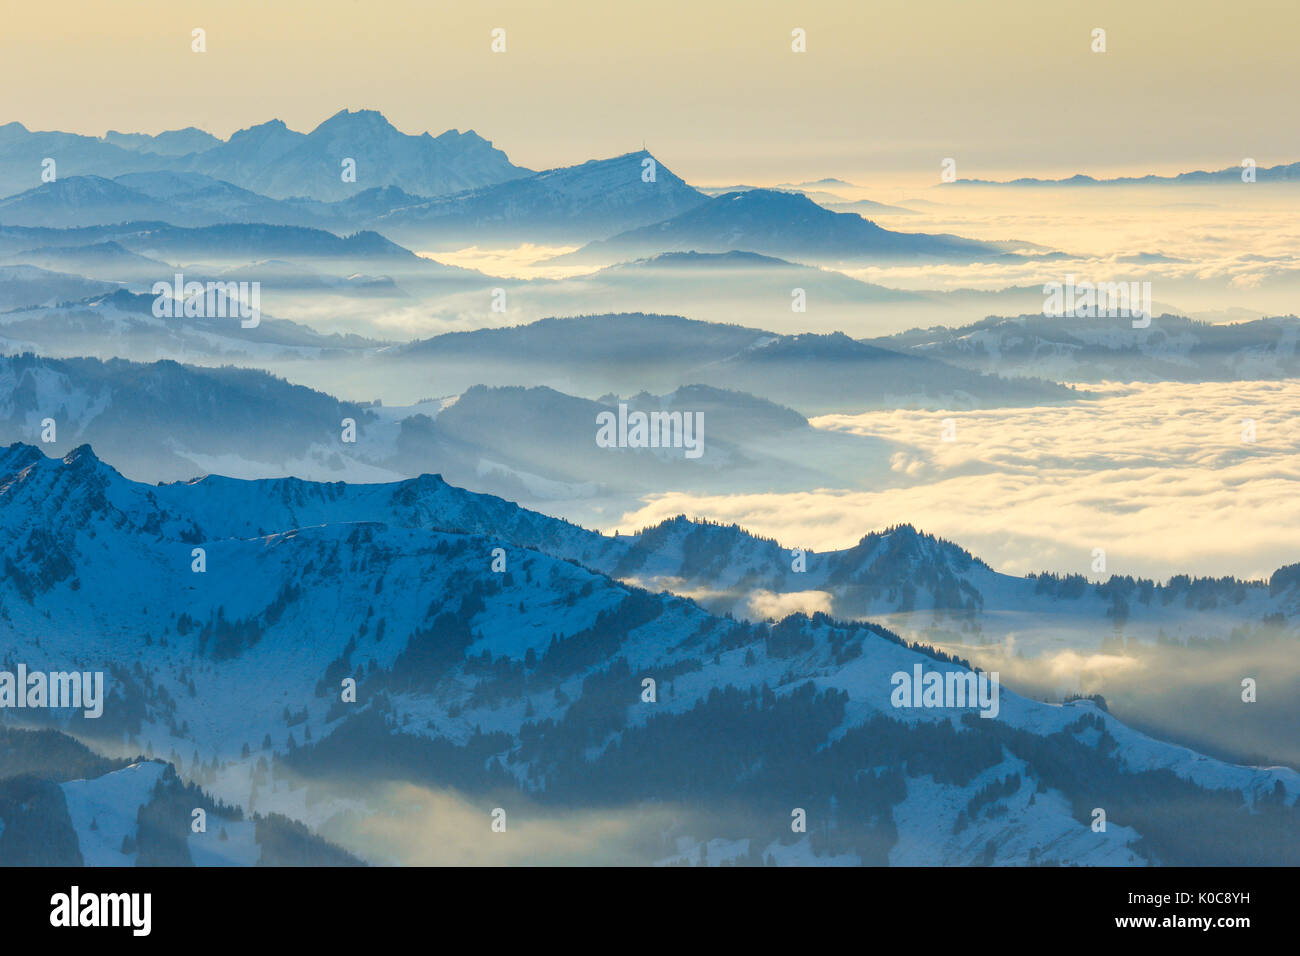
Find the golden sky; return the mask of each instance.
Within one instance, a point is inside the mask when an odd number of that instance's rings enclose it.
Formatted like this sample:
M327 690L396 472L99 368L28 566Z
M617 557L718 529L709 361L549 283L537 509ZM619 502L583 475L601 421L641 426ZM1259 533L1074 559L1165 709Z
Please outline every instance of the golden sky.
M306 131L341 108L376 108L406 132L476 129L523 165L542 169L647 146L674 171L697 183L778 182L833 175L865 181L935 182L942 158L955 157L962 177L1222 169L1249 155L1263 165L1300 160L1300 74L1295 61L1300 7L1294 0L989 0L729 0L438 2L415 0L50 0L7 5L0 35L0 120L101 135L106 129L149 132L195 124L219 135L275 117ZM507 53L490 53L490 30L506 28ZM191 29L206 29L208 53L191 53ZM807 30L807 53L791 53L791 30ZM1094 27L1107 30L1107 53L1089 50Z

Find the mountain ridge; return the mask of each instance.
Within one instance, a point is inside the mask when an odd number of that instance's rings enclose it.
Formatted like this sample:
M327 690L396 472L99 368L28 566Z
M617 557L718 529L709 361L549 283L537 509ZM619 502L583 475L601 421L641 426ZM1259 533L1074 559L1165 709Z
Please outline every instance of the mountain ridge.
M1283 862L1293 850L1269 837L1295 815L1300 776L1291 770L1232 766L1139 734L1088 702L1049 706L1002 688L996 719L891 707L889 674L915 667L970 674L964 663L871 624L796 614L773 624L746 624L708 615L693 601L620 584L580 563L531 550L514 536L543 532L553 544L582 531L450 488L432 477L389 487L211 481L155 486L128 482L83 447L61 460L15 445L0 455L0 549L8 569L0 590L0 630L32 667L52 666L74 652L81 668L101 667L113 675L103 722L77 721L77 734L161 751L194 749L212 757L195 769L215 799L288 815L318 829L360 798L357 780L442 786L517 806L526 798L558 812L595 797L612 807L670 798L692 809L680 831L690 846L717 837L742 840L736 858L762 858L789 827L789 805L857 807L804 853L843 855L864 863L1026 861L1031 850L1066 863L1214 862L1223 852L1182 832L1198 815L1236 804L1255 811L1229 817L1233 858ZM727 825L711 820L700 805L725 794L745 809ZM1111 837L1097 840L1086 807L1107 806ZM642 675L659 678L659 703L638 703ZM408 528L355 510L362 501L386 508ZM351 853L360 849L358 834L333 825L329 832ZM477 518L465 503L489 509L487 534L464 530ZM659 771L647 780L627 773L629 766L651 757ZM358 703L338 699L340 677L356 678ZM259 760L291 787L268 788ZM1002 809L982 810L995 780ZM1152 791L1161 793L1159 814L1143 807ZM502 548L507 565L493 573L494 548ZM195 573L195 547L205 550L205 570ZM403 594L401 602L375 602L380 592ZM286 693L267 694L267 672Z

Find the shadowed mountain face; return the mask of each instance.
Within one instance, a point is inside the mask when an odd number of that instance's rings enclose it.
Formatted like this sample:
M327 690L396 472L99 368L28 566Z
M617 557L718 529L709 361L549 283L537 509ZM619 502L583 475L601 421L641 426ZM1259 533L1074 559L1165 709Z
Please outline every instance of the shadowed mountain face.
M894 673L970 674L962 663L905 643L884 628L816 615L754 625L712 616L692 602L627 586L585 564L621 543L427 477L384 486L210 479L161 487L131 484L82 447L60 461L21 444L0 454L0 548L7 571L0 588L4 642L34 669L71 658L108 678L103 718L58 717L101 747L126 738L157 753L199 751L205 792L267 813L289 807L352 851L377 861L421 860L409 837L431 824L423 817L396 822L406 846L348 824L347 807L386 813L395 786L410 806L426 787L563 818L596 804L622 819L636 838L575 850L581 858L644 862L696 855L700 844L739 862L840 857L842 862L917 863L1025 862L1034 846L1037 861L1121 864L1238 861L1293 863L1295 848L1272 835L1294 825L1300 780L1293 771L1235 768L1144 737L1089 702L1048 706L1003 689L993 697L951 709L901 708L892 702ZM828 820L815 837L790 834L791 805ZM1086 808L1108 806L1111 826L1099 840ZM1221 820L1214 841L1194 838L1207 814ZM666 834L654 807L674 805L677 823ZM82 852L93 846L88 825L74 827ZM535 546L572 551L565 561ZM340 689L355 680L355 701Z

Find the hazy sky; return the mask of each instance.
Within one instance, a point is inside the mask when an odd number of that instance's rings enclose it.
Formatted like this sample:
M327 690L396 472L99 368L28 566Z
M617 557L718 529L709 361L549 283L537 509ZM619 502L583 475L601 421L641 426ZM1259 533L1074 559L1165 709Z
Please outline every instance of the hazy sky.
M1300 160L1300 126L1294 120L1300 82L1295 60L1300 8L1293 0L1088 0L997 0L807 0L803 2L662 0L650 5L581 0L451 3L420 0L115 0L111 3L53 0L7 6L0 42L0 87L8 94L0 120L94 134L199 125L219 135L275 117L305 131L341 108L377 108L406 132L476 129L523 165L541 169L648 146L672 169L696 183L775 182L833 174L865 181L936 181L941 158L954 156L961 176L1155 171L1235 165L1247 155L1264 165ZM507 29L507 53L489 52L491 28ZM191 53L191 29L207 30L208 53ZM1092 28L1107 30L1107 53L1090 52ZM791 53L791 29L807 30L807 53Z

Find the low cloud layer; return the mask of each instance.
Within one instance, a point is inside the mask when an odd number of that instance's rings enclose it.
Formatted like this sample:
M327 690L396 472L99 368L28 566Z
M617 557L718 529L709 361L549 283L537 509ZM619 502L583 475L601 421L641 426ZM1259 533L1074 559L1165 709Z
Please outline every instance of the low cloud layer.
M343 812L327 821L321 832L370 862L401 866L637 865L669 855L668 836L675 834L707 833L712 825L693 812L662 804L638 808L595 808L588 810L543 810L518 794L503 799L473 798L451 790L432 789L405 783L378 784L369 795L364 812Z
M850 547L866 532L903 522L956 541L1002 571L1019 574L1040 569L1091 574L1095 548L1106 550L1107 572L1165 578L1175 573L1265 578L1277 567L1300 560L1300 426L1294 412L1300 405L1300 382L1262 382L1104 386L1102 398L1066 406L960 412L892 411L814 419L816 427L879 437L901 445L890 465L908 484L878 491L822 489L796 493L698 496L678 492L653 496L618 522L618 528L643 527L680 513L735 523L788 545L824 550ZM955 441L943 442L945 418L955 421ZM1254 421L1255 442L1243 438L1244 420Z

